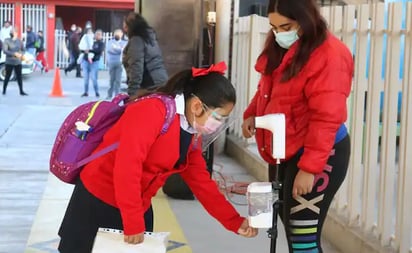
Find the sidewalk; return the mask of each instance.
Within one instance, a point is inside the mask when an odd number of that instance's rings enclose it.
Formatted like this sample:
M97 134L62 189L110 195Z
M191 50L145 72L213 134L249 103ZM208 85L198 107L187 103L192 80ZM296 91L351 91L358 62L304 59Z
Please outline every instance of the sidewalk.
M92 96L85 98L80 97L83 91L83 80L72 77L67 77L61 72L64 98L54 98L48 97L53 81L53 73L43 74L35 73L24 81L25 91L30 95L26 97L19 97L16 82L10 83L6 96L0 98L0 226L4 230L0 234L0 253L16 253L27 252L34 253L55 252L58 241L57 231L73 186L62 183L48 173L48 163L51 147L58 129L63 120L74 107L82 103L97 99ZM246 239L227 231L216 221L208 215L197 201L182 201L169 199L160 193L154 200L155 216L155 231L172 231L168 252L177 253L204 253L214 252L218 253L241 252L269 252L270 241L267 237L265 230L261 230L259 237L252 239ZM226 156L218 156L215 163L223 165L223 173L230 176L239 181L254 181L237 162ZM108 75L106 71L99 74L101 99L106 96ZM279 226L278 252L287 252L286 242L281 224ZM235 206L242 215L246 215L246 206ZM331 253L336 252L326 245L324 253ZM236 201L245 202L244 197L236 197ZM95 94L90 86L89 94ZM74 76L74 72L69 75Z

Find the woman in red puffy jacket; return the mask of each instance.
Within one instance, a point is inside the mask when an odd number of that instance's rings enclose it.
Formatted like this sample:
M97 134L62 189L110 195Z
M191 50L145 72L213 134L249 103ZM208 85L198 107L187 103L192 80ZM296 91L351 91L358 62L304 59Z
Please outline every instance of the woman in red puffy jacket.
M350 152L350 140L344 123L347 117L346 103L351 89L353 70L353 58L347 47L327 30L327 25L321 16L315 1L289 0L269 0L268 12L269 20L272 27L265 46L257 61L255 68L262 75L255 96L244 113L243 134L247 139L255 135L260 154L269 165L270 180L274 180L274 167L275 161L271 155L271 133L262 129L255 129L255 117L273 113L284 113L286 118L286 159L280 164L279 178L283 185L280 197L283 201L280 214L286 229L290 252L322 252L320 241L322 226L332 199L346 176Z

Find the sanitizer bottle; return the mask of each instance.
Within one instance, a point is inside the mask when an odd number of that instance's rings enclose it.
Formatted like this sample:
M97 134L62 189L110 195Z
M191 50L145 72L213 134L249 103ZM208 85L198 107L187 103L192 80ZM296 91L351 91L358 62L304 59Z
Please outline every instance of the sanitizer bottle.
M259 228L272 228L273 208L273 204L278 198L277 194L273 194L272 185L270 182L254 182L249 185L247 189L248 211L248 219L250 227Z

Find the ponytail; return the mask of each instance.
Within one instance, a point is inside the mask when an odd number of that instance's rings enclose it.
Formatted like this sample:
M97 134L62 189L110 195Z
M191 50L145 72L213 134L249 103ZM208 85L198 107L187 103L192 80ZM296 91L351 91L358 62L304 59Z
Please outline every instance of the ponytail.
M212 108L222 107L226 103L236 103L236 92L230 81L219 71L222 67L222 65L212 66L208 69L195 69L195 68L184 70L179 72L169 79L169 80L165 85L153 90L140 90L138 94L131 99L133 101L135 97L140 97L155 93L159 93L175 97L176 95L183 94L186 101L187 100L194 95L200 99L208 106Z
M192 93L192 88L190 84L191 83L193 78L191 70L187 69L180 72L176 74L167 82L165 86L160 87L155 91L157 92L172 96L174 97L178 94L184 94L185 98Z

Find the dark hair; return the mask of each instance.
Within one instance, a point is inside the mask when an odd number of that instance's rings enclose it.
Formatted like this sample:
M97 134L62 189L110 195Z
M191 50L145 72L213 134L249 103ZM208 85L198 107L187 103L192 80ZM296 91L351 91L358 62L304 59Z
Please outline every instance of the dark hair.
M173 96L180 94L184 95L185 100L187 100L194 95L198 97L201 101L209 107L214 108L221 107L228 103L236 104L236 91L232 84L227 78L220 74L215 72L210 73L204 76L192 77L192 70L185 70L176 74L167 82L165 86L160 87L155 91Z
M150 30L153 30L152 29L148 24L146 20L139 14L138 13L130 12L126 17L124 21L128 29L127 34L128 38L130 39L135 36L139 36L140 37L147 43L151 44L152 40L150 36Z
M288 81L300 72L308 60L313 51L327 39L327 24L320 14L318 6L314 0L269 0L268 14L275 12L290 19L297 21L303 34L299 38L299 44L296 52L291 61L285 70L282 77L281 81ZM271 30L268 34L264 48L260 56L265 55L267 56L268 60L264 73L267 75L271 74L280 64L287 50L280 47L275 41L275 36Z

